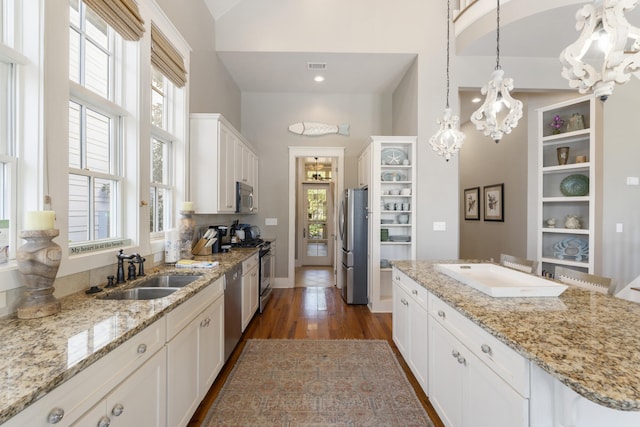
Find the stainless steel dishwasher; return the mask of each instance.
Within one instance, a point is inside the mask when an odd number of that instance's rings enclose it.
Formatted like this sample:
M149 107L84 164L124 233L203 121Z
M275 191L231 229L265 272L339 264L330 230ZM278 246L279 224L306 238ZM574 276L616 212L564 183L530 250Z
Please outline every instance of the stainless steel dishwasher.
M227 360L239 341L242 334L241 304L242 302L241 283L242 277L242 265L240 263L225 273L224 310L224 322L225 330L224 347L225 361Z

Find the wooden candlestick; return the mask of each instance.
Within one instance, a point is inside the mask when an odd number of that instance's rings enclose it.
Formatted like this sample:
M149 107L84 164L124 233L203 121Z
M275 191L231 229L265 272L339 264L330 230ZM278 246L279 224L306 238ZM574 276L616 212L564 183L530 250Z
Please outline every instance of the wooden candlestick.
M22 283L25 287L23 300L17 310L17 316L21 319L32 319L52 315L60 311L61 307L60 303L53 295L54 289L53 284L61 261L61 247L51 240L60 234L58 229L49 229L45 230L24 230L20 232L20 237L28 242L17 249L17 261Z

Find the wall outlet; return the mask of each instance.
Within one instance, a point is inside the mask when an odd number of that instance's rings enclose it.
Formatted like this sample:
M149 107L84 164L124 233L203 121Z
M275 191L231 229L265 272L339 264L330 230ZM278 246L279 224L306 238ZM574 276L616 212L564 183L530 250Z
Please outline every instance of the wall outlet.
M265 218L265 225L268 226L277 226L278 224L278 219L276 218Z
M622 233L623 231L623 224L621 223L617 223L616 226L616 232L618 233Z
M446 231L446 222L433 222L433 231Z

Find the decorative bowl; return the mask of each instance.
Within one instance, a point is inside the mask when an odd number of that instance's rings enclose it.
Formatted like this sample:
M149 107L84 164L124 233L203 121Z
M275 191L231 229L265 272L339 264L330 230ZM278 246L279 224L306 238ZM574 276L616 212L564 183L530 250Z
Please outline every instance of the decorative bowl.
M560 184L560 190L563 195L568 196L584 196L588 194L589 190L589 179L586 175L578 174L573 174L563 179Z

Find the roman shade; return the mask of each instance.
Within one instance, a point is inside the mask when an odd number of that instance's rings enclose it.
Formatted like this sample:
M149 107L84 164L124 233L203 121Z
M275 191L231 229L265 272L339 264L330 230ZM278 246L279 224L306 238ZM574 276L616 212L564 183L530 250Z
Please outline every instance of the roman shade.
M85 0L85 4L89 6L98 15L103 19L126 40L137 41L141 39L144 32L144 22L140 15L137 4L134 0Z
M152 22L151 29L151 63L154 66L178 87L184 87L187 80L186 75L186 71L183 58L175 48Z

